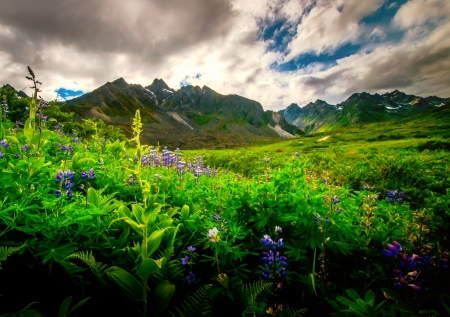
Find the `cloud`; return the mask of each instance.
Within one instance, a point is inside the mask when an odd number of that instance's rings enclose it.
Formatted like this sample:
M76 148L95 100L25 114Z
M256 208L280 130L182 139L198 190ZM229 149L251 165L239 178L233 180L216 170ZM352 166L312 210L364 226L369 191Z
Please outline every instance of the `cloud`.
M410 94L450 96L449 59L450 9L447 0L424 0L396 1L396 7L382 0L304 0L260 0L256 2L245 0L156 0L152 1L138 0L123 1L115 0L85 1L82 6L75 0L10 1L0 0L0 84L7 83L19 88L28 87L26 66L30 65L43 83L43 98L55 99L55 91L62 88L73 91L89 91L123 76L127 82L148 85L156 78L163 78L168 85L176 89L181 85L188 84L210 87L222 94L237 94L259 101L267 109L281 109L294 102L303 105L316 99L337 103L357 91L381 92L398 88ZM293 67L282 68L272 66L292 63Z

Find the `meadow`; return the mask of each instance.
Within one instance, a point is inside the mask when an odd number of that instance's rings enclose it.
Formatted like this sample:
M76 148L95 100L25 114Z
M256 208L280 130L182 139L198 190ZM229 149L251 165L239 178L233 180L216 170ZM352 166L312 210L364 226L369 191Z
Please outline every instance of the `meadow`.
M128 139L93 120L83 122L91 133L65 128L44 113L58 112L36 97L27 99L28 109L24 123L10 121L7 100L2 103L0 173L0 316L371 316L450 316L449 228L450 212L450 106L446 105L424 115L402 120L351 127L238 149L185 151L141 144L142 120L138 111L133 122L133 137ZM36 88L35 74L30 74Z

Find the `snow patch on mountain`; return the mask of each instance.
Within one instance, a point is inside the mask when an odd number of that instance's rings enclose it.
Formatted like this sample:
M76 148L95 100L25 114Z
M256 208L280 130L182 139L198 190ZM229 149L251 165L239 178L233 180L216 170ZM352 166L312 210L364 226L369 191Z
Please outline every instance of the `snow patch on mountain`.
M190 128L192 130L194 130L194 128L187 123L180 115L179 117L179 114L175 112L167 112L169 115L179 122Z
M286 131L282 129L282 127L278 124L275 125L275 127L270 126L270 124L269 123L268 127L276 132L280 137L285 138L294 138L294 136Z

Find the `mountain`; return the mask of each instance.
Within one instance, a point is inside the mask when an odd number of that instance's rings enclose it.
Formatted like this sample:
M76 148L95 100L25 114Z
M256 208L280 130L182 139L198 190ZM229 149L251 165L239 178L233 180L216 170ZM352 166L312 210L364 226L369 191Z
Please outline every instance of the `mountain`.
M131 135L131 123L136 110L140 110L142 119L144 124L142 136L143 142L150 144L160 143L168 146L189 149L208 147L220 148L244 145L257 141L278 138L292 137L296 134L302 133L301 129L291 125L278 112L264 111L260 103L237 95L222 95L208 87L190 86L182 87L178 90L171 89L162 79L155 79L152 84L144 87L140 85L128 84L122 77L112 82L109 82L87 94L69 100L62 106L63 110L75 112L75 119L79 120L94 117L121 128Z
M20 98L28 98L28 96L23 90L17 91L15 88L8 84L6 84L1 87L3 89L9 89L13 90L16 94L17 97Z
M352 95L346 100L336 105L332 105L320 100L310 103L303 107L300 107L296 104L292 104L283 110L279 111L288 123L306 131L323 131L351 125L392 120L409 117L428 111L449 102L450 98L447 99L434 96L424 98L419 96L411 95L406 94L397 90L383 94L357 93Z

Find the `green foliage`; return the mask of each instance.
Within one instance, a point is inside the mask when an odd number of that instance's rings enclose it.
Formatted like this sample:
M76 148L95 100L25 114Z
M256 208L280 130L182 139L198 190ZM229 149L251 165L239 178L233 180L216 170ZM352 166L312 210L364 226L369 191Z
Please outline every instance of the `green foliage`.
M2 269L1 264L1 262L5 261L8 257L15 253L20 251L20 250L26 246L26 243L25 243L20 246L16 247L9 247L1 246L0 249L0 269Z
M213 285L210 284L201 286L193 295L189 297L181 303L181 308L175 307L175 313L170 312L171 316L176 317L185 317L208 316L212 316L211 308L212 309L210 300L209 296L209 292Z

